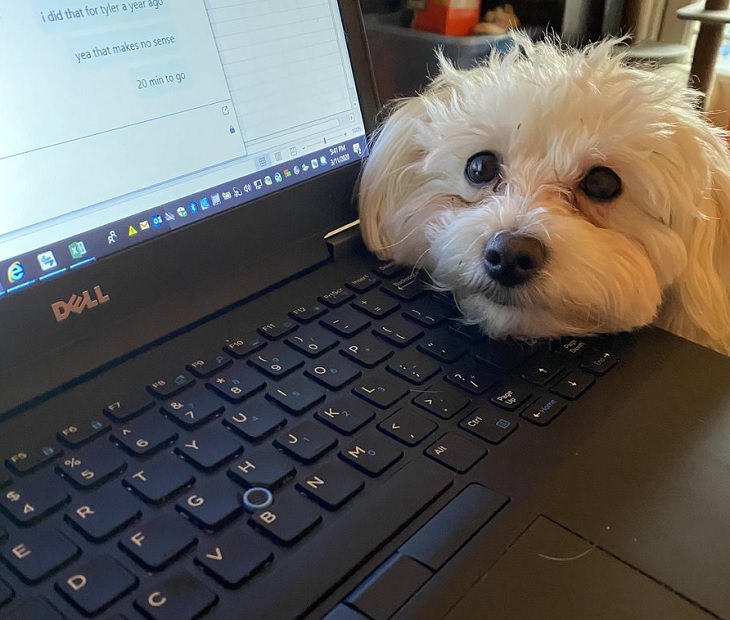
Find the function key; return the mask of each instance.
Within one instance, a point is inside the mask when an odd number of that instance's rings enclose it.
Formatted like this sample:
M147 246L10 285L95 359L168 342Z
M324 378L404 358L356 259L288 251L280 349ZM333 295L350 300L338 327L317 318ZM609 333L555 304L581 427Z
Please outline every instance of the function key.
M465 430L493 444L497 444L502 441L518 427L517 422L495 409L490 409L482 407L470 414L460 422L459 426Z
M66 445L73 448L78 447L91 441L109 430L111 427L105 420L95 419L94 420L81 422L77 424L66 426L57 433L57 438Z
M187 365L186 368L194 375L201 378L209 376L223 368L233 361L226 355L220 354L214 354L207 356L198 358Z
M343 287L339 287L324 294L318 298L320 301L330 307L337 307L342 305L354 298L354 294Z
M250 335L226 341L226 345L223 347L226 352L236 358L243 358L263 348L268 342L255 333Z
M271 340L277 340L296 330L298 327L297 323L287 319L271 322L257 328L257 332Z
M354 301L351 305L355 308L376 319L384 317L392 313L400 308L400 304L395 300L382 294L377 290Z
M400 274L405 271L405 267L396 263L393 261L379 263L373 270L374 273L380 276L390 278L394 277Z
M563 411L565 410L566 406L565 402L555 397L542 397L528 407L520 414L522 418L540 426L544 426L548 424Z
M455 433L447 433L428 448L424 452L427 456L439 462L449 468L459 473L464 473L472 467L482 458L486 455L487 450L480 445Z
M390 281L383 285L382 289L391 295L403 301L411 301L425 292L428 288L428 283L420 276L420 272L416 271L412 271L405 276L395 280Z
M581 396L586 391L595 383L595 378L591 374L579 371L575 371L570 373L553 386L550 391L570 400L574 400Z
M103 410L106 415L114 421L121 422L129 419L153 407L155 403L146 393L139 391L126 394L120 398L110 402L105 406Z
M177 394L194 383L194 379L184 372L173 376L162 377L152 382L147 386L147 390L159 398L168 398Z
M42 445L25 450L21 450L9 456L5 461L6 466L12 471L17 474L25 474L40 468L56 458L63 452L60 447L53 445Z
M300 306L289 312L289 316L301 323L308 323L318 318L327 312L327 309L322 305L315 303L311 303L311 304Z
M346 283L346 286L357 293L363 293L373 288L379 284L381 280L368 273L366 273Z
M254 393L265 387L266 383L262 377L252 369L244 365L237 365L213 377L207 382L207 386L220 395L232 402L240 402Z
M447 386L440 386L426 390L413 399L413 403L419 407L443 419L449 419L465 408L471 402L469 398L462 393Z

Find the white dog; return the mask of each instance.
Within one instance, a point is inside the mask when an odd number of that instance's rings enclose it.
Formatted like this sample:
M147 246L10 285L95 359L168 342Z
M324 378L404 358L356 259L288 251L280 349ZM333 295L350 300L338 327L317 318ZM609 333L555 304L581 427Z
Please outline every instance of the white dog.
M420 96L399 100L379 131L361 178L360 215L365 242L379 257L425 268L438 286L452 291L467 321L479 325L488 336L527 339L624 331L654 322L689 339L730 355L730 164L724 132L711 126L696 109L699 95L666 75L627 65L618 41L606 41L583 50L564 50L553 42L533 43L519 36L516 45L504 58L494 54L482 65L465 72L441 58L441 73Z

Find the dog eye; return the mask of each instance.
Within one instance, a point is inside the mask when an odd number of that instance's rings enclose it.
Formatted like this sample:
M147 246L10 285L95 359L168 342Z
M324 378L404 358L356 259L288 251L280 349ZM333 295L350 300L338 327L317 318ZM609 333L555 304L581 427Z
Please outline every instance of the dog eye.
M606 201L614 199L621 193L622 187L621 179L614 171L606 167L599 166L591 169L587 174L583 180L581 186L586 195L596 200Z
M494 152L486 151L473 155L468 159L465 171L466 178L473 184L482 185L492 181L499 177L500 171L500 160Z

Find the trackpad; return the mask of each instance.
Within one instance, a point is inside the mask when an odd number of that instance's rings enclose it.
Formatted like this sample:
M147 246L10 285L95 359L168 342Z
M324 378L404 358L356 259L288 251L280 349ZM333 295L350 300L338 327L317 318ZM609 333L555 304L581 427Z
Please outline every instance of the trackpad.
M449 619L486 618L493 620L520 620L534 618L545 620L587 619L596 620L679 618L684 620L707 619L712 617L658 583L545 517L539 517L531 525L448 615Z

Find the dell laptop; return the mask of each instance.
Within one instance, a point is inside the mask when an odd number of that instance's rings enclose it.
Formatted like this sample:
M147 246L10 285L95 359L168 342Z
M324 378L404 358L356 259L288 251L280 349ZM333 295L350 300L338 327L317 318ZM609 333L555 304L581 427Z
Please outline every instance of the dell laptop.
M431 289L425 276L371 257L360 239L353 191L379 111L359 9L352 0L140 0L74 4L0 1L0 412L0 617L25 620L69 618L140 619L465 619L730 618L730 359L656 329L609 337L541 342L530 346L490 340L462 322L451 297Z

